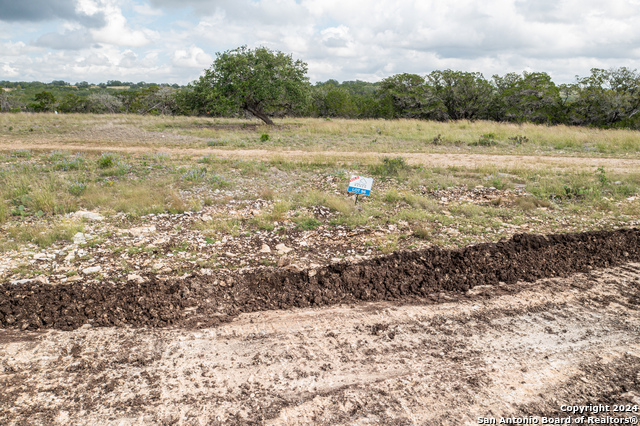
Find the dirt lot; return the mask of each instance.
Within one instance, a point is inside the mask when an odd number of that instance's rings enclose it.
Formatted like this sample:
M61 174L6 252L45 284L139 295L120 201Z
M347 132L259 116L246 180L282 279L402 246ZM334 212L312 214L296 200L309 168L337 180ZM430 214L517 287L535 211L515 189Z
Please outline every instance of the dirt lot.
M107 421L115 424L478 424L478 417L574 418L562 406L629 404L629 409L640 403L640 338L638 334L640 299L640 264L624 262L640 258L638 230L543 237L520 235L509 241L449 251L437 249L397 254L354 265L335 265L314 271L294 272L269 269L259 272L190 277L164 282L152 276L147 285L124 288L96 288L78 283L69 286L3 285L0 306L5 327L10 314L26 330L6 329L0 330L1 381L0 420L9 424L91 424ZM604 413L613 418L635 420L635 411ZM319 308L297 307L307 305L331 305ZM93 327L113 322L118 327Z
M307 120L293 127L273 130L266 146L259 142L261 127L206 129L172 118L80 117L34 115L26 118L6 116L0 139L0 340L0 425L78 424L283 425L637 424L640 407L640 176L636 135L609 133L582 135L583 129L564 129L579 141L568 147L553 139L556 128L508 128L498 145L485 147L472 143L425 146L425 142L394 135L396 122L332 124ZM376 173L375 193L356 204L344 190L349 173ZM510 134L526 132L531 146L513 146ZM451 123L459 132L477 124ZM423 123L400 123L407 132ZM600 140L605 158L591 146ZM360 152L342 150L353 142ZM457 140L456 134L444 134L444 140ZM425 133L417 136L428 141L435 135ZM392 153L403 161L385 161ZM134 120L119 127L110 122Z

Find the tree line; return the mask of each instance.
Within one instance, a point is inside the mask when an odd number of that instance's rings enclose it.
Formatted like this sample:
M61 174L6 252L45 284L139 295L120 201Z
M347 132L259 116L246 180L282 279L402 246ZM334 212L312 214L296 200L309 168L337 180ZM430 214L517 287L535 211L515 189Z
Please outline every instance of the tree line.
M123 82L115 80L95 86L83 82L72 85L63 81L55 81L49 84L0 82L0 111L121 113L215 116L254 116L271 125L273 117L298 116L334 118L410 118L441 121L452 120L490 120L502 122L528 122L553 125L560 124L640 129L640 73L625 67L610 69L593 69L587 77L576 76L575 82L568 84L555 84L546 72L511 73L486 79L481 73L449 70L439 70L423 75L405 73L393 75L375 83L331 80L310 84L307 75L307 64L287 54L262 47L251 49L243 46L218 54L214 62L199 79L186 86Z

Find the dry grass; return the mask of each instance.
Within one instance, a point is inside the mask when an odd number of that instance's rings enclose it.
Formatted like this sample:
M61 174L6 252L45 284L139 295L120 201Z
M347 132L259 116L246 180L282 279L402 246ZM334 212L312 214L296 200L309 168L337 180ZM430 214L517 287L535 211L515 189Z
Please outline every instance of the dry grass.
M266 126L255 120L225 118L74 114L43 114L21 113L0 115L0 138L5 141L55 142L60 145L92 142L93 146L134 147L212 148L225 150L246 149L325 151L390 153L399 152L464 152L574 155L578 154L582 156L623 155L637 158L640 153L640 138L636 131L595 129L582 127L500 123L485 121L461 121L439 122L412 120L366 120L295 118L278 119L275 127ZM320 155L319 159L307 158L308 162L325 164L327 158ZM268 141L261 138L264 133L269 135Z

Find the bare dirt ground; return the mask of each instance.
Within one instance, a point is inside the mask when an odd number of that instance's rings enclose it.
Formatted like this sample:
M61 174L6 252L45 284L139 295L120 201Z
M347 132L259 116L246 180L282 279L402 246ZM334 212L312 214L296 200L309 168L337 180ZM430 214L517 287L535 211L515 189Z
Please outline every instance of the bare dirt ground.
M0 284L0 425L65 424L145 425L150 424L204 425L251 424L282 425L471 425L511 419L520 424L575 424L582 414L585 424L636 424L640 402L640 233L638 229L543 236L517 232L542 232L531 227L508 228L501 242L448 250L425 246L374 257L365 244L367 236L407 231L395 226L383 229L323 227L276 237L273 231L208 243L192 229L174 231L174 225L213 221L209 214L251 216L268 206L254 203L238 208L213 206L196 214L152 215L105 238L105 244L135 247L149 243L149 253L109 253L99 243L86 245L103 225L91 224L63 249L15 253L29 261L28 272L42 271L36 278L7 277ZM158 147L158 132L133 133L123 145L97 138L95 144L53 135L40 141L0 142L0 150L24 149L174 153L188 155L212 154L220 157L312 161L314 155L348 161L400 155L411 165L476 167L499 165L506 168L592 170L598 166L620 174L638 169L640 159L473 154L379 153L204 149L179 146L187 137L174 137L172 147ZM171 252L177 233L202 246L194 260ZM464 194L484 197L498 195L496 188ZM213 255L219 256L215 269L198 264ZM565 405L591 408L580 415L567 411ZM15 268L13 257L0 272ZM152 256L171 253L162 263ZM184 275L179 270L188 263L192 264ZM330 213L309 211L319 218Z
M512 240L455 250L430 249L399 253L354 264L340 264L303 272L268 268L246 272L219 271L217 276L193 276L164 281L152 275L146 285L96 286L90 283L56 286L27 283L0 287L2 325L21 324L22 332L8 327L0 331L0 420L8 424L155 424L478 424L480 418L575 419L563 406L609 406L609 413L587 413L592 419L634 422L640 402L640 275L638 229L552 236L516 235ZM613 411L622 404L628 412ZM118 327L96 327L111 322Z
M113 152L136 153L160 152L168 154L197 155L215 155L223 158L269 160L276 158L285 158L291 161L313 161L315 156L320 156L323 160L358 161L365 162L391 156L399 156L405 159L408 164L435 167L482 167L498 165L506 169L510 168L576 170L592 170L598 167L605 167L613 172L622 173L637 170L640 166L640 160L632 159L585 157L518 155L447 153L408 153L396 152L390 153L323 151L247 149L236 149L230 150L210 148L191 148L144 146L137 142L135 146L118 146L110 143L108 150ZM34 143L30 141L26 143L18 141L10 143L0 143L0 150L34 149L51 150L94 151L101 152L108 148L103 144L95 144L64 142L53 142L49 139Z
M20 332L7 329L0 331L1 386L0 419L3 424L374 424L478 424L478 418L523 417L576 417L560 410L562 405L609 404L640 404L640 342L638 305L626 303L633 296L637 304L640 287L640 264L632 264L531 283L479 287L469 291L462 300L445 301L456 294L443 293L441 303L409 305L387 302L340 305L319 309L295 309L244 314L219 327L202 329L109 327L105 328L82 327L73 331ZM633 419L636 412L589 414Z

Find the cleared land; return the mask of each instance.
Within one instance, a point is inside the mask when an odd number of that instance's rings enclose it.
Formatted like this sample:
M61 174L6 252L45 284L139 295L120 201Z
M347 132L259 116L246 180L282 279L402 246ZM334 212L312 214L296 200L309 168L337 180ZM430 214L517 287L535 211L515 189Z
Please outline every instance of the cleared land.
M224 424L478 424L478 417L569 417L560 405L640 404L640 351L638 311L640 304L640 236L633 228L639 223L640 137L636 132L459 122L284 120L274 129L243 120L150 117L0 114L0 284L0 419L3 423ZM375 177L373 194L355 203L345 192L350 173ZM592 414L632 419L637 411Z

